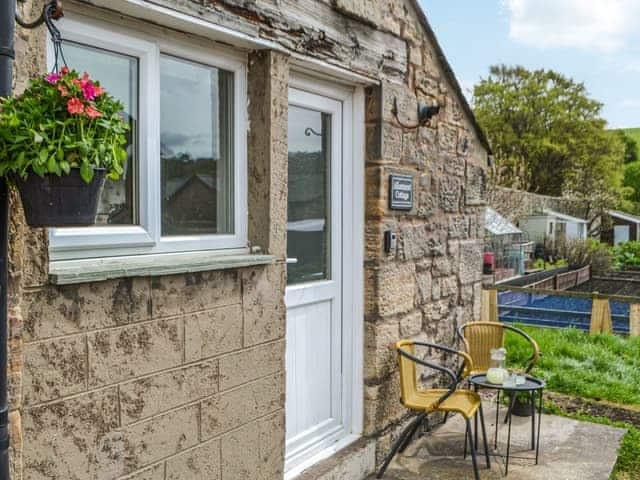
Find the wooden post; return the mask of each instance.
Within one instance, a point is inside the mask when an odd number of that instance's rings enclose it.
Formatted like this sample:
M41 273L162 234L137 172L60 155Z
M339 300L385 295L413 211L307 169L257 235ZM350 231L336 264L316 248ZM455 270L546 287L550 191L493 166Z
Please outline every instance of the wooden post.
M640 304L630 304L630 336L640 336Z
M594 296L593 301L590 329L590 334L594 335L602 333L613 333L611 315L609 301L608 299L602 299Z
M480 321L487 322L499 322L498 309L498 292L494 289L489 290L482 290L481 312L481 316Z

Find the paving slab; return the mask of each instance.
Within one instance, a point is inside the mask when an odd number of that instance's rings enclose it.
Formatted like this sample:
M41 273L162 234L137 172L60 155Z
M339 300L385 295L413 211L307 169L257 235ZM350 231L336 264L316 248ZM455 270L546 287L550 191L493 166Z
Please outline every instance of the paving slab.
M508 478L520 480L608 480L615 465L621 440L626 431L622 429L545 414L542 418L539 464L535 466L535 451L530 450L531 418L514 416L512 427L511 456ZM397 455L383 478L390 480L460 480L473 478L470 456L463 460L464 436L464 420L458 414L440 427L417 438L402 455ZM496 454L504 454L506 450L507 429L502 414L498 426L498 449L493 451L495 427L495 405L486 404L485 408L492 466L490 470L486 469L482 446L478 457L482 480L504 479L504 459Z

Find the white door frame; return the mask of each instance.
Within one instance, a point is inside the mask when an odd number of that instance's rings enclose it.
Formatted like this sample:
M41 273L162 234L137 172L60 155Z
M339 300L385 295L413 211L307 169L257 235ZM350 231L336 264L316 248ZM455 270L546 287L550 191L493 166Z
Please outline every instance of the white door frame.
M342 338L343 342L342 356L343 360L342 385L343 399L342 410L345 427L349 429L349 433L339 441L330 445L324 450L285 471L285 479L291 479L313 464L332 455L349 444L360 438L363 428L364 362L364 207L365 203L364 178L364 92L362 87L345 86L338 83L333 83L302 73L292 72L290 78L290 88L328 97L342 102L342 145L343 171L342 180L343 204L351 207L342 210L342 278L343 318L350 318L351 322L343 322Z

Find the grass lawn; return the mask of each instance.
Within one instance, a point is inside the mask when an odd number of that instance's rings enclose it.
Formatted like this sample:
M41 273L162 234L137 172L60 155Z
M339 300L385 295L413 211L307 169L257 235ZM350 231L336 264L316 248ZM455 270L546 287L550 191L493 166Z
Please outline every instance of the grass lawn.
M603 400L630 405L640 405L640 337L632 338L610 335L591 336L576 329L550 329L520 326L538 342L542 355L533 373L547 381L549 390L590 399ZM526 343L512 334L508 334L506 341L509 365L524 365L531 352Z
M532 373L547 380L549 389L558 392L574 396L631 405L640 405L640 337L632 338L610 335L591 336L575 329L550 329L520 326L538 342L543 355ZM590 416L581 414L569 414L561 410L554 404L546 404L549 413L559 414L580 420L610 425L628 429L620 448L616 466L610 480L640 480L640 429L626 423L613 421L607 418ZM511 334L506 338L506 347L508 351L509 365L524 364L529 355L529 350L522 340Z

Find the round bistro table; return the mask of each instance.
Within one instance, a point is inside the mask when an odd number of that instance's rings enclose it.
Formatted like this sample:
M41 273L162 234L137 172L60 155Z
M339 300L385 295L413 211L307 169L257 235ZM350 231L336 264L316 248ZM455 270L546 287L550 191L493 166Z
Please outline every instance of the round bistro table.
M512 410L518 393L529 393L531 401L531 450L535 450L535 464L538 464L540 440L540 432L543 402L543 392L546 384L543 380L527 375L524 384L513 386L506 386L502 384L494 384L488 381L485 373L481 374L476 374L469 377L469 381L476 391L481 388L497 390L496 407L496 424L494 440L494 449L497 450L500 403L500 398L501 392L511 393L511 406L504 421L508 421L508 427L507 450L505 458L505 476L508 475L510 452L512 418ZM535 407L536 395L538 395L538 410L537 429L536 426Z

